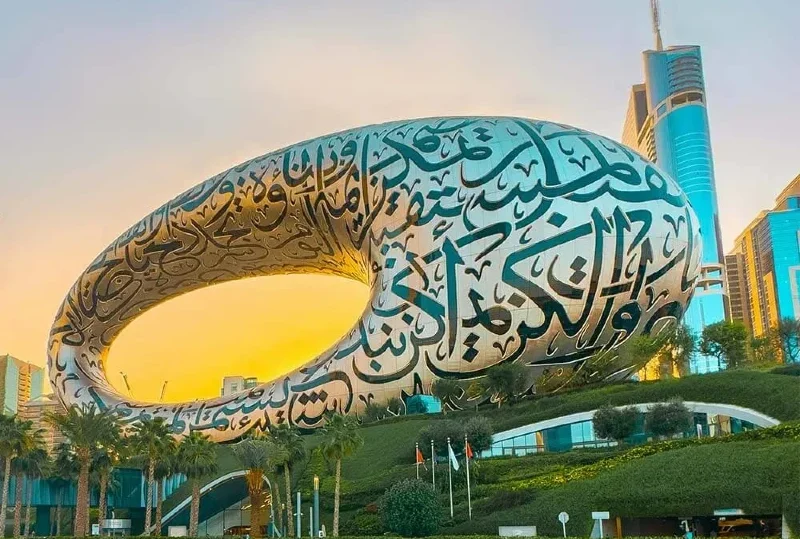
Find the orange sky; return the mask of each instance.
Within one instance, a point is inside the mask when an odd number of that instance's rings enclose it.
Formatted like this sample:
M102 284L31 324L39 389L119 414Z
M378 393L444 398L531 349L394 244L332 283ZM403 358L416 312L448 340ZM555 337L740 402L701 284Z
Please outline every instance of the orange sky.
M480 1L414 3L413 10L398 2L297 3L178 1L166 3L16 3L5 6L0 22L0 262L0 351L42 365L52 318L69 287L96 255L131 225L173 197L213 175L253 157L308 138L361 125L399 119L443 115L517 115L572 124L616 139L620 137L631 85L643 81L641 51L652 46L647 2L507 2L504 8ZM267 381L321 352L352 325L367 301L366 286L331 277L287 276L226 284L180 297L135 320L112 347L108 367L110 381L123 388L119 370L127 372L136 399L156 399L166 378L168 401L217 395L222 375L254 375ZM799 3L775 0L770 11L748 0L729 0L726 4L671 0L661 3L664 44L699 44L703 52L722 233L726 247L797 173L800 113L791 89L798 87L800 68L793 55Z

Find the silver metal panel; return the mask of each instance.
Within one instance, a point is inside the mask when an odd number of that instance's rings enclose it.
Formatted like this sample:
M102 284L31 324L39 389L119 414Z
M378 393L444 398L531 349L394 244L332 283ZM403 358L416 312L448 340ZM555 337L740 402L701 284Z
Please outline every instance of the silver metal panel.
M78 279L58 312L51 334L49 353L51 383L64 404L93 404L116 409L126 422L148 415L166 417L178 434L200 429L218 440L234 439L249 429L287 420L305 429L322 425L326 410L354 412L370 401L427 392L435 378L475 379L500 362L519 362L536 373L561 368L594 379L628 374L634 366L593 359L639 332L655 332L681 317L699 273L700 234L696 217L676 183L656 167L619 143L569 126L518 118L431 118L364 127L304 142L248 161L199 184L148 215L102 252ZM372 296L357 324L330 349L296 371L237 395L181 404L133 403L110 386L102 362L115 337L136 316L170 298L211 284L248 277L300 272L337 274L370 284ZM191 358L185 358L187 377L192 375Z

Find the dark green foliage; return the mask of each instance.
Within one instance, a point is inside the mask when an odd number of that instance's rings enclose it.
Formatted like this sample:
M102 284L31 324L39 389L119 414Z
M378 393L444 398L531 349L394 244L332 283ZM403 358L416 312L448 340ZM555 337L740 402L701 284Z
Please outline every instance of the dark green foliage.
M439 524L439 518L441 510L437 494L429 483L413 479L399 482L392 486L385 494L380 503L379 511L386 530L399 534L405 537L417 537L433 535L437 532Z
M430 457L430 448L432 439L438 456L447 456L447 440L449 439L455 453L462 453L464 449L464 440L466 434L475 453L487 449L491 446L492 436L494 432L490 421L483 416L475 416L465 422L447 420L437 421L421 429L418 434L416 439L420 449L426 457Z
M433 440L436 454L440 456L447 456L447 440L449 439L454 451L461 452L464 446L464 424L460 422L447 420L438 421L420 430L417 439L420 449L425 456L430 456L430 452L431 440Z
M485 391L492 394L497 401L498 407L504 402L512 402L518 398L527 388L528 379L525 367L518 363L503 363L489 369L485 378L481 383Z
M365 424L370 423L380 420L387 416L387 411L386 407L381 405L374 402L369 402L366 406L362 415L362 420Z
M535 491L529 490L519 490L515 491L502 491L495 493L476 505L475 509L485 514L489 514L495 511L499 511L504 510L531 502L534 498Z
M800 377L800 363L791 364L785 365L771 369L770 372L774 374L778 374L792 376L796 376Z
M384 531L383 521L380 516L375 512L359 510L353 517L343 522L341 526L340 535L349 536L376 536L383 535Z
M700 350L703 354L715 356L720 362L728 368L737 368L743 366L747 358L747 352L746 347L748 339L748 333L746 327L740 322L721 321L707 326L703 330L700 345Z
M475 453L489 449L492 442L492 436L494 432L491 422L486 418L482 416L477 416L468 420L464 426L464 430L467 437L472 448Z
M635 432L636 424L638 413L637 409L633 407L616 408L610 405L606 405L598 409L593 416L594 428L596 433L599 438L613 440L621 443Z
M655 404L647 411L645 429L656 437L668 437L686 431L691 427L692 421L692 414L680 399L674 399L668 402Z
M405 406L402 400L398 397L393 397L387 402L386 409L394 415L402 415L405 409Z
M431 390L431 394L440 400L442 404L442 411L446 413L446 404L451 403L461 397L464 391L456 381L447 379L437 379L432 385Z
M800 320L792 318L783 318L779 323L777 327L777 334L779 341L787 362L796 362L800 361Z

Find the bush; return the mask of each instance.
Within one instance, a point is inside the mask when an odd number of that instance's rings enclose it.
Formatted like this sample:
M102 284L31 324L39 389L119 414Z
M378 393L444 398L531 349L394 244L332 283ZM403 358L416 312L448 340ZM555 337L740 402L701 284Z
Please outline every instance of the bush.
M348 536L367 536L382 535L384 532L383 523L381 517L376 513L363 510L357 512L352 518L343 522L341 527L340 534Z
M432 485L419 480L404 480L393 485L385 494L381 502L379 510L385 529L391 532L397 533L405 537L417 537L435 534L439 526L440 507L438 497Z
M649 408L646 416L645 429L656 437L668 437L685 431L691 427L692 414L681 400L676 399L669 402L656 404Z
M635 432L638 410L634 407L616 408L609 405L605 405L598 409L593 416L594 429L598 437L604 439L610 439L621 443Z
M494 432L491 422L487 418L480 416L476 416L467 421L464 426L464 430L467 437L474 452L478 452L486 450L490 448L492 443L492 436Z
M387 411L385 407L378 404L374 402L369 402L366 406L361 420L365 423L371 423L383 419L387 415Z
M420 449L425 456L430 456L430 450L431 440L433 440L437 456L447 456L447 441L448 437L455 452L462 452L464 445L464 425L456 421L444 420L442 421L437 421L420 430L417 439Z

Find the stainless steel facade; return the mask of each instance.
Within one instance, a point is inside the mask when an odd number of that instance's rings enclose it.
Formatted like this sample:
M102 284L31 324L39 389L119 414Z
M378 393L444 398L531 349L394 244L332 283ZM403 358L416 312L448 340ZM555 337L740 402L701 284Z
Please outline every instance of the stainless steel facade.
M318 138L258 157L220 174L175 198L141 220L98 256L71 289L54 322L49 348L50 375L55 392L65 404L93 404L116 409L127 422L146 416L166 417L177 434L199 429L219 440L234 439L249 429L287 421L308 429L321 425L326 411L354 412L371 401L428 392L436 378L476 379L501 362L518 362L532 373L553 372L590 379L628 375L634 368L600 353L641 332L656 332L682 316L699 276L701 245L697 218L680 188L669 176L619 143L570 126L517 118L433 118L375 125ZM236 395L180 404L134 403L110 386L102 362L115 337L135 317L169 298L211 284L247 277L297 272L328 273L354 278L371 286L371 299L355 326L326 352L294 372ZM192 376L191 358L186 358L186 374ZM445 404L456 408L466 396Z

